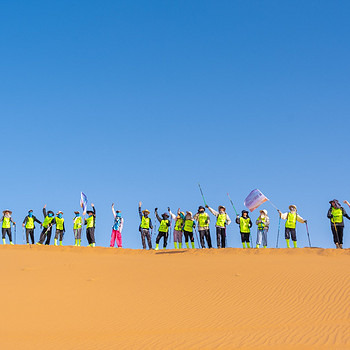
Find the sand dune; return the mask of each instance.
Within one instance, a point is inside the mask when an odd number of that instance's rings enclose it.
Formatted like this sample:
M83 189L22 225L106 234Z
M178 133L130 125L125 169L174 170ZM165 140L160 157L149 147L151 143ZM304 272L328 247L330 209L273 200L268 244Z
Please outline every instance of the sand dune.
M249 250L235 249L215 250L147 251L107 248L24 246L0 246L1 274L1 349L234 349L345 349L350 348L350 250L298 249L271 249Z

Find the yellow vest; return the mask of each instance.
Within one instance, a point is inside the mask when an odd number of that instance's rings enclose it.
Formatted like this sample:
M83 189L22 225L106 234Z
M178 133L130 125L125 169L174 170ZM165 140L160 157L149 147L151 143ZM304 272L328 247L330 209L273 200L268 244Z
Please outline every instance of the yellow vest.
M216 226L221 227L225 227L226 225L225 226L226 222L226 216L227 214L225 213L223 214L219 214L217 218Z
M208 219L208 218L207 214L203 213L200 213L198 216L198 226L202 228L209 228Z
M332 212L333 218L331 220L332 223L342 223L343 219L343 216L342 209L336 209L332 207Z
M94 217L93 215L89 217L86 219L87 224L87 228L91 228L94 227Z
M297 214L296 213L292 213L290 211L287 215L287 219L285 227L288 228L295 229L296 227L297 218Z
M162 220L160 224L159 231L160 232L167 233L169 228L167 224L169 223L169 220Z
M242 217L240 217L240 232L245 233L250 233L250 218L246 218L246 219Z
M194 221L192 220L185 220L184 230L188 232L193 232Z
M74 230L81 228L82 226L82 220L81 216L79 216L74 219L74 224L73 229L76 229Z
M7 217L4 217L3 220L2 228L10 228L11 226L11 219Z
M34 229L34 219L33 217L29 217L28 215L27 220L25 227L27 229Z
M150 219L148 216L147 218L144 216L142 216L141 224L141 228L145 229L149 229L150 227Z

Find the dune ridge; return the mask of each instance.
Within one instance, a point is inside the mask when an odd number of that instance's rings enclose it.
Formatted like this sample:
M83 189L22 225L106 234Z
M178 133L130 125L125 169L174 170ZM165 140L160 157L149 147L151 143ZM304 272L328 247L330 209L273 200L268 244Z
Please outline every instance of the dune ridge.
M81 247L25 246L0 246L1 292L1 349L232 349L346 349L350 348L350 250L310 248L286 249L237 249L143 251L141 250Z

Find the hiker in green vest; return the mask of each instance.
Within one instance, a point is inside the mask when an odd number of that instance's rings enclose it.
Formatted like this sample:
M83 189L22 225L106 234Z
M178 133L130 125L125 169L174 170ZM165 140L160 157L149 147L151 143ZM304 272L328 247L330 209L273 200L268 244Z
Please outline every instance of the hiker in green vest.
M238 214L236 218L236 223L238 224L240 228L241 240L243 247L244 248L251 248L250 243L250 229L252 226L252 222L249 216L249 212L247 210L243 210L240 218Z
M256 225L258 226L257 233L257 237L256 248L259 248L262 243L264 248L267 248L267 233L269 229L270 221L270 220L267 214L267 210L263 209L264 210L260 210L260 215L256 221Z
M28 215L24 218L22 226L25 227L26 239L26 244L29 245L29 236L30 236L32 243L33 245L35 241L34 238L35 222L40 223L38 224L42 225L41 221L38 220L33 214L33 210L29 210L28 213Z
M46 213L46 203L43 208L43 210L44 220L42 224L43 228L38 242L37 245L42 245L46 239L45 245L49 245L50 243L51 236L52 232L52 227L55 223L55 221L54 212L50 210Z
M58 246L58 238L59 240L59 245L62 246L63 237L65 232L65 227L64 222L63 213L64 212L60 211L56 214L55 222L56 226L56 230L54 240L54 245L57 246Z
M174 245L175 249L182 249L182 240L183 230L185 218L185 213L180 211L180 207L178 210L177 215L173 214L170 209L168 207L168 211L171 217L175 222L175 225L173 233L174 239Z
M96 243L95 242L95 229L96 211L93 203L91 203L92 211L90 210L87 211L88 218L84 220L86 221L84 223L86 226L86 234L88 242L88 245L91 247L95 247Z
M11 245L14 245L13 241L12 241L11 224L16 225L16 223L12 220L11 215L12 215L12 211L8 210L4 210L3 213L3 215L0 221L1 223L2 221L2 239L4 246L6 243L6 236L7 234Z
M156 246L155 250L159 250L159 243L161 238L163 238L163 249L166 249L168 237L168 233L170 225L169 215L167 213L163 213L161 218L158 214L158 208L155 208L155 214L157 219L160 223L159 229L158 230L158 234L156 238Z
M205 212L205 208L203 206L199 206L198 211L194 216L194 220L196 220L198 224L198 230L200 238L200 243L202 248L206 248L205 243L205 239L206 239L208 247L208 248L212 248L212 244L211 239L209 225L210 223L210 219L209 215Z
M286 220L285 229L285 237L286 243L288 248L290 248L290 238L292 238L294 248L297 248L296 226L297 221L301 223L307 223L307 220L304 220L297 212L297 207L294 205L290 205L289 208L290 211L286 213L281 213L280 209L278 211L281 219Z
M81 246L81 242L82 224L82 218L79 211L75 211L74 214L75 214L75 218L73 218L73 231L75 239L75 245L73 246Z
M211 213L217 218L216 225L217 244L217 248L225 248L226 246L226 226L230 224L231 220L226 212L226 208L225 207L221 205L218 207L218 211L216 211L207 205L206 204L206 208L208 208Z
M192 250L193 249L195 249L194 239L194 235L193 232L196 226L196 224L192 215L192 212L188 211L186 213L184 225L184 234L186 247L189 248L189 240L190 238Z
M152 243L150 229L153 230L153 227L152 222L150 216L149 218L150 211L146 209L142 211L141 209L142 203L140 200L138 211L139 209L139 214L141 221L139 228L139 231L141 235L141 237L143 249L146 249L146 238L147 240L149 249L152 250Z
M337 249L342 249L343 247L343 238L344 222L343 218L345 217L348 219L350 219L349 215L347 214L345 210L340 204L338 200L334 199L329 202L331 205L330 209L328 211L327 216L330 220L331 224L331 228L333 235L333 239ZM348 204L350 206L348 202L344 200L344 203Z

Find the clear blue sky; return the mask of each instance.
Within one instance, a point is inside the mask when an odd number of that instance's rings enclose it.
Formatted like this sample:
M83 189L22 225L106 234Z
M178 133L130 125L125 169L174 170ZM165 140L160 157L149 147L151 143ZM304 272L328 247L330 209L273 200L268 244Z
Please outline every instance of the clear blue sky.
M1 207L13 209L13 219L21 223L29 208L42 220L41 208L46 202L49 210L63 210L67 228L64 244L73 243L71 222L74 210L79 208L80 191L84 191L97 210L97 245L108 246L113 219L110 206L114 201L125 217L124 248L140 248L138 201L153 212L154 207L196 211L202 203L197 183L201 183L209 205L213 207L224 204L234 218L225 193L229 192L238 210L242 210L244 198L253 188L259 188L284 212L290 203L297 204L300 215L308 219L313 246L333 247L329 222L326 216L330 198L350 199L348 155L350 72L349 23L350 3L346 1L25 1L4 1L0 3L1 62L0 99L2 168ZM275 246L278 218L276 211L267 203L272 223L269 235L269 246ZM234 222L228 229L228 246L241 247L238 227ZM305 225L298 225L299 246L307 245ZM346 221L345 246L350 247L350 222ZM212 238L216 237L212 220ZM22 241L20 231L16 242ZM257 218L257 211L250 216Z

